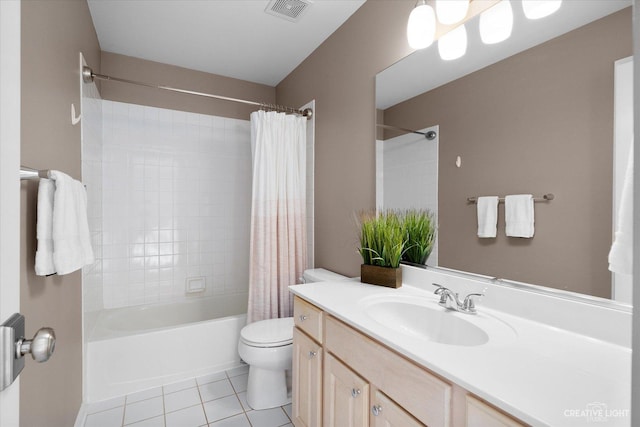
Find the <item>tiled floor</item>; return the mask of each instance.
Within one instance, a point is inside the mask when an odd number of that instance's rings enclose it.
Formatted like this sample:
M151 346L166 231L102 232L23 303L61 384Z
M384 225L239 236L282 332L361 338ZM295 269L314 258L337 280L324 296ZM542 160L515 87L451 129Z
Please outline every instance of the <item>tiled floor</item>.
M292 427L291 418L291 405L265 410L254 411L246 404L246 391L248 372L248 366L243 366L238 368L188 380L105 401L90 404L84 427L120 427L124 426L139 427Z

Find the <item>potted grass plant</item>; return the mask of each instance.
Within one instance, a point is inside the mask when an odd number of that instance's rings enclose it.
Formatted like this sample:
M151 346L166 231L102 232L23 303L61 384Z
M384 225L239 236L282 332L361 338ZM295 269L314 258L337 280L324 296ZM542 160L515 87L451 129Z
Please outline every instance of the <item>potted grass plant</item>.
M361 267L361 282L366 283L396 288L400 287L402 282L401 270L399 264L406 249L407 235L403 226L402 216L397 211L390 210L377 214L371 212L359 214L360 232L360 246L358 250L363 260Z
M402 260L414 264L425 265L428 258L432 251L435 240L436 230L434 214L429 209L409 209L403 212L402 218L402 222L407 241L406 249L403 254Z

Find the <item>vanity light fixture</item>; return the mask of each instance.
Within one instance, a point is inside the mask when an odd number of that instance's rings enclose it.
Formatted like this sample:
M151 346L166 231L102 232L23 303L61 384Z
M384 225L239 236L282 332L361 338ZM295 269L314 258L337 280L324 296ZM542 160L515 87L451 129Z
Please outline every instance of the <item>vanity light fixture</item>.
M539 19L550 15L557 11L561 7L562 0L522 0L523 9L525 16L529 19Z
M467 45L467 34L465 25L461 25L442 36L438 41L438 48L440 56L443 60L452 60L460 58L466 53Z
M446 25L451 25L461 21L466 17L469 7L469 0L437 0L435 4L437 17L439 22Z
M436 28L436 21L434 9L429 5L427 5L425 0L419 0L418 2L410 14L407 26L407 36L410 47L414 49L422 49L431 45L434 40Z
M503 0L489 9L481 13L479 21L479 28L482 41L486 44L495 44L503 41L509 38L513 28L513 13L510 0Z

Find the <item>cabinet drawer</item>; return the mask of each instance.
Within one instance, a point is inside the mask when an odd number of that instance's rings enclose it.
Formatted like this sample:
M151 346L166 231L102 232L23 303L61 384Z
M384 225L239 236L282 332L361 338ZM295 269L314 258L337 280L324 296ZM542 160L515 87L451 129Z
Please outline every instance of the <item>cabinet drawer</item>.
M336 356L349 366L357 367L357 372L378 388L421 422L431 427L449 426L451 422L451 402L452 386L396 353L356 331L350 327L330 316L325 316L326 337L325 348Z
M294 302L294 321L295 325L319 343L322 343L322 324L323 312L316 307L298 297L295 297Z
M466 427L524 427L525 425L510 417L495 408L471 395L466 395Z

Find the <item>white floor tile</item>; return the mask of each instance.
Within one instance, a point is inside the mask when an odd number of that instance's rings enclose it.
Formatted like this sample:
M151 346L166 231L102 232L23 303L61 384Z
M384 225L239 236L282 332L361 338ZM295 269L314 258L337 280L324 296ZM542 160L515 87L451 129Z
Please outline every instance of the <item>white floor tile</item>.
M204 411L201 404L169 413L165 415L167 427L199 427L207 424Z
M87 414L92 414L106 410L116 408L120 406L124 406L125 402L124 396L92 403L87 405Z
M165 427L165 420L164 415L161 416L152 418L131 424L129 424L125 427Z
M247 388L248 374L242 374L242 375L231 377L230 380L236 393L239 393L247 390Z
M248 404L246 398L246 392L240 392L242 393L238 393L237 395L243 408L245 412L247 411L251 411L252 409Z
M225 380L209 383L199 386L200 392L201 397L203 402L205 402L234 394L234 390L229 380L225 376Z
M190 388L195 387L197 386L196 382L194 378L191 379L174 383L166 385L163 386L164 392L166 394L171 393Z
M119 407L104 411L93 414L87 416L84 427L118 427L122 426L123 415L124 411L124 406Z
M198 385L206 384L209 383L222 380L227 378L226 372L225 371L221 371L221 372L211 374L203 376L196 378Z
M281 407L263 410L255 410L246 413L253 427L279 427L290 422L289 419Z
M229 378L240 375L247 374L249 371L249 365L245 365L247 364L241 366L227 370L226 373Z
M161 396L126 405L125 410L124 425L159 416L164 413L163 400Z
M245 414L240 414L235 416L218 421L209 424L209 427L252 427L248 420Z
M209 422L211 423L243 412L243 410L238 399L234 394L223 398L206 402L203 405Z
M284 411L285 411L287 415L291 420L293 419L292 412L292 404L289 404L282 407Z
M194 387L176 392L175 393L165 394L164 397L165 412L169 413L174 411L196 405L201 403L200 396L198 389Z
M130 394L126 396L126 400L127 404L133 403L155 397L162 396L163 392L162 386Z

